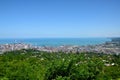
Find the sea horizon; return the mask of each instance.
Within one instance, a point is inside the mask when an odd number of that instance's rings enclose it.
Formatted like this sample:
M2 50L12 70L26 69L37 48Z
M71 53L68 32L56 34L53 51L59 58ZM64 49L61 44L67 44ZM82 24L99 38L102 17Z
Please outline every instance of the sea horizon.
M108 41L111 41L111 38L99 37L93 37L95 38L91 37L87 37L85 38L0 38L0 44L8 44L19 43L23 43L30 44L36 46L52 46L50 47L54 46L55 48L55 46L70 45L84 46L89 45L95 45L102 44Z

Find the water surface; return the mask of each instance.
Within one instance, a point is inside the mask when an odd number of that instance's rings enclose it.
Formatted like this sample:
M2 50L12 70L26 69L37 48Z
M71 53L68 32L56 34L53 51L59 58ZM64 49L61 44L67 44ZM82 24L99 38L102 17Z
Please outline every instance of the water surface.
M19 43L25 43L34 45L39 46L54 46L69 45L79 45L77 46L85 45L83 46L88 45L93 45L105 43L107 41L111 41L111 39L107 38L30 38L28 39L0 39L0 44L4 44Z

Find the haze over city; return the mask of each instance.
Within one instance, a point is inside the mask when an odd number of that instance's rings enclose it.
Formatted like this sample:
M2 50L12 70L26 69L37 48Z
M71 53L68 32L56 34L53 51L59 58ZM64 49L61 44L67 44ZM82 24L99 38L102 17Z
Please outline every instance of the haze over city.
M43 37L47 38L56 37L119 37L120 35L120 0L0 0L0 38L39 38Z

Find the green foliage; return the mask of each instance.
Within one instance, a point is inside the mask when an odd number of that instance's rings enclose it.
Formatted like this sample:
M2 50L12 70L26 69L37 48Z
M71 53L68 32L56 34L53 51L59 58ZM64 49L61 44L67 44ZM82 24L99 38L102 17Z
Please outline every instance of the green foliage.
M45 52L41 52L36 50L32 50L32 49L30 50L21 50L17 51L5 52L4 54L0 54L0 80L112 80L110 79L119 80L120 78L120 55L113 55L98 53L76 53L78 54L71 53L67 53L67 54L63 52L53 53Z

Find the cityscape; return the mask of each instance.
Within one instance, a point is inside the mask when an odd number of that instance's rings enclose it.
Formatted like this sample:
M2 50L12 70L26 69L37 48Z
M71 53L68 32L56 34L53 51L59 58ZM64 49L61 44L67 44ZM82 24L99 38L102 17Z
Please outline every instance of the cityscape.
M60 51L68 53L70 52L74 53L79 52L79 53L84 52L91 52L98 53L113 54L118 54L116 55L120 54L120 38L116 38L115 37L112 41L106 42L102 44L96 45L79 46L75 45L71 46L67 45L63 45L56 47L54 47L50 46L52 47L44 46L35 46L28 44L20 43L8 44L0 45L0 52L3 53L1 52L11 51L25 49L33 49L41 51L54 52L59 52ZM117 40L115 41L114 39L115 39Z
M0 0L0 80L120 80L120 0Z

